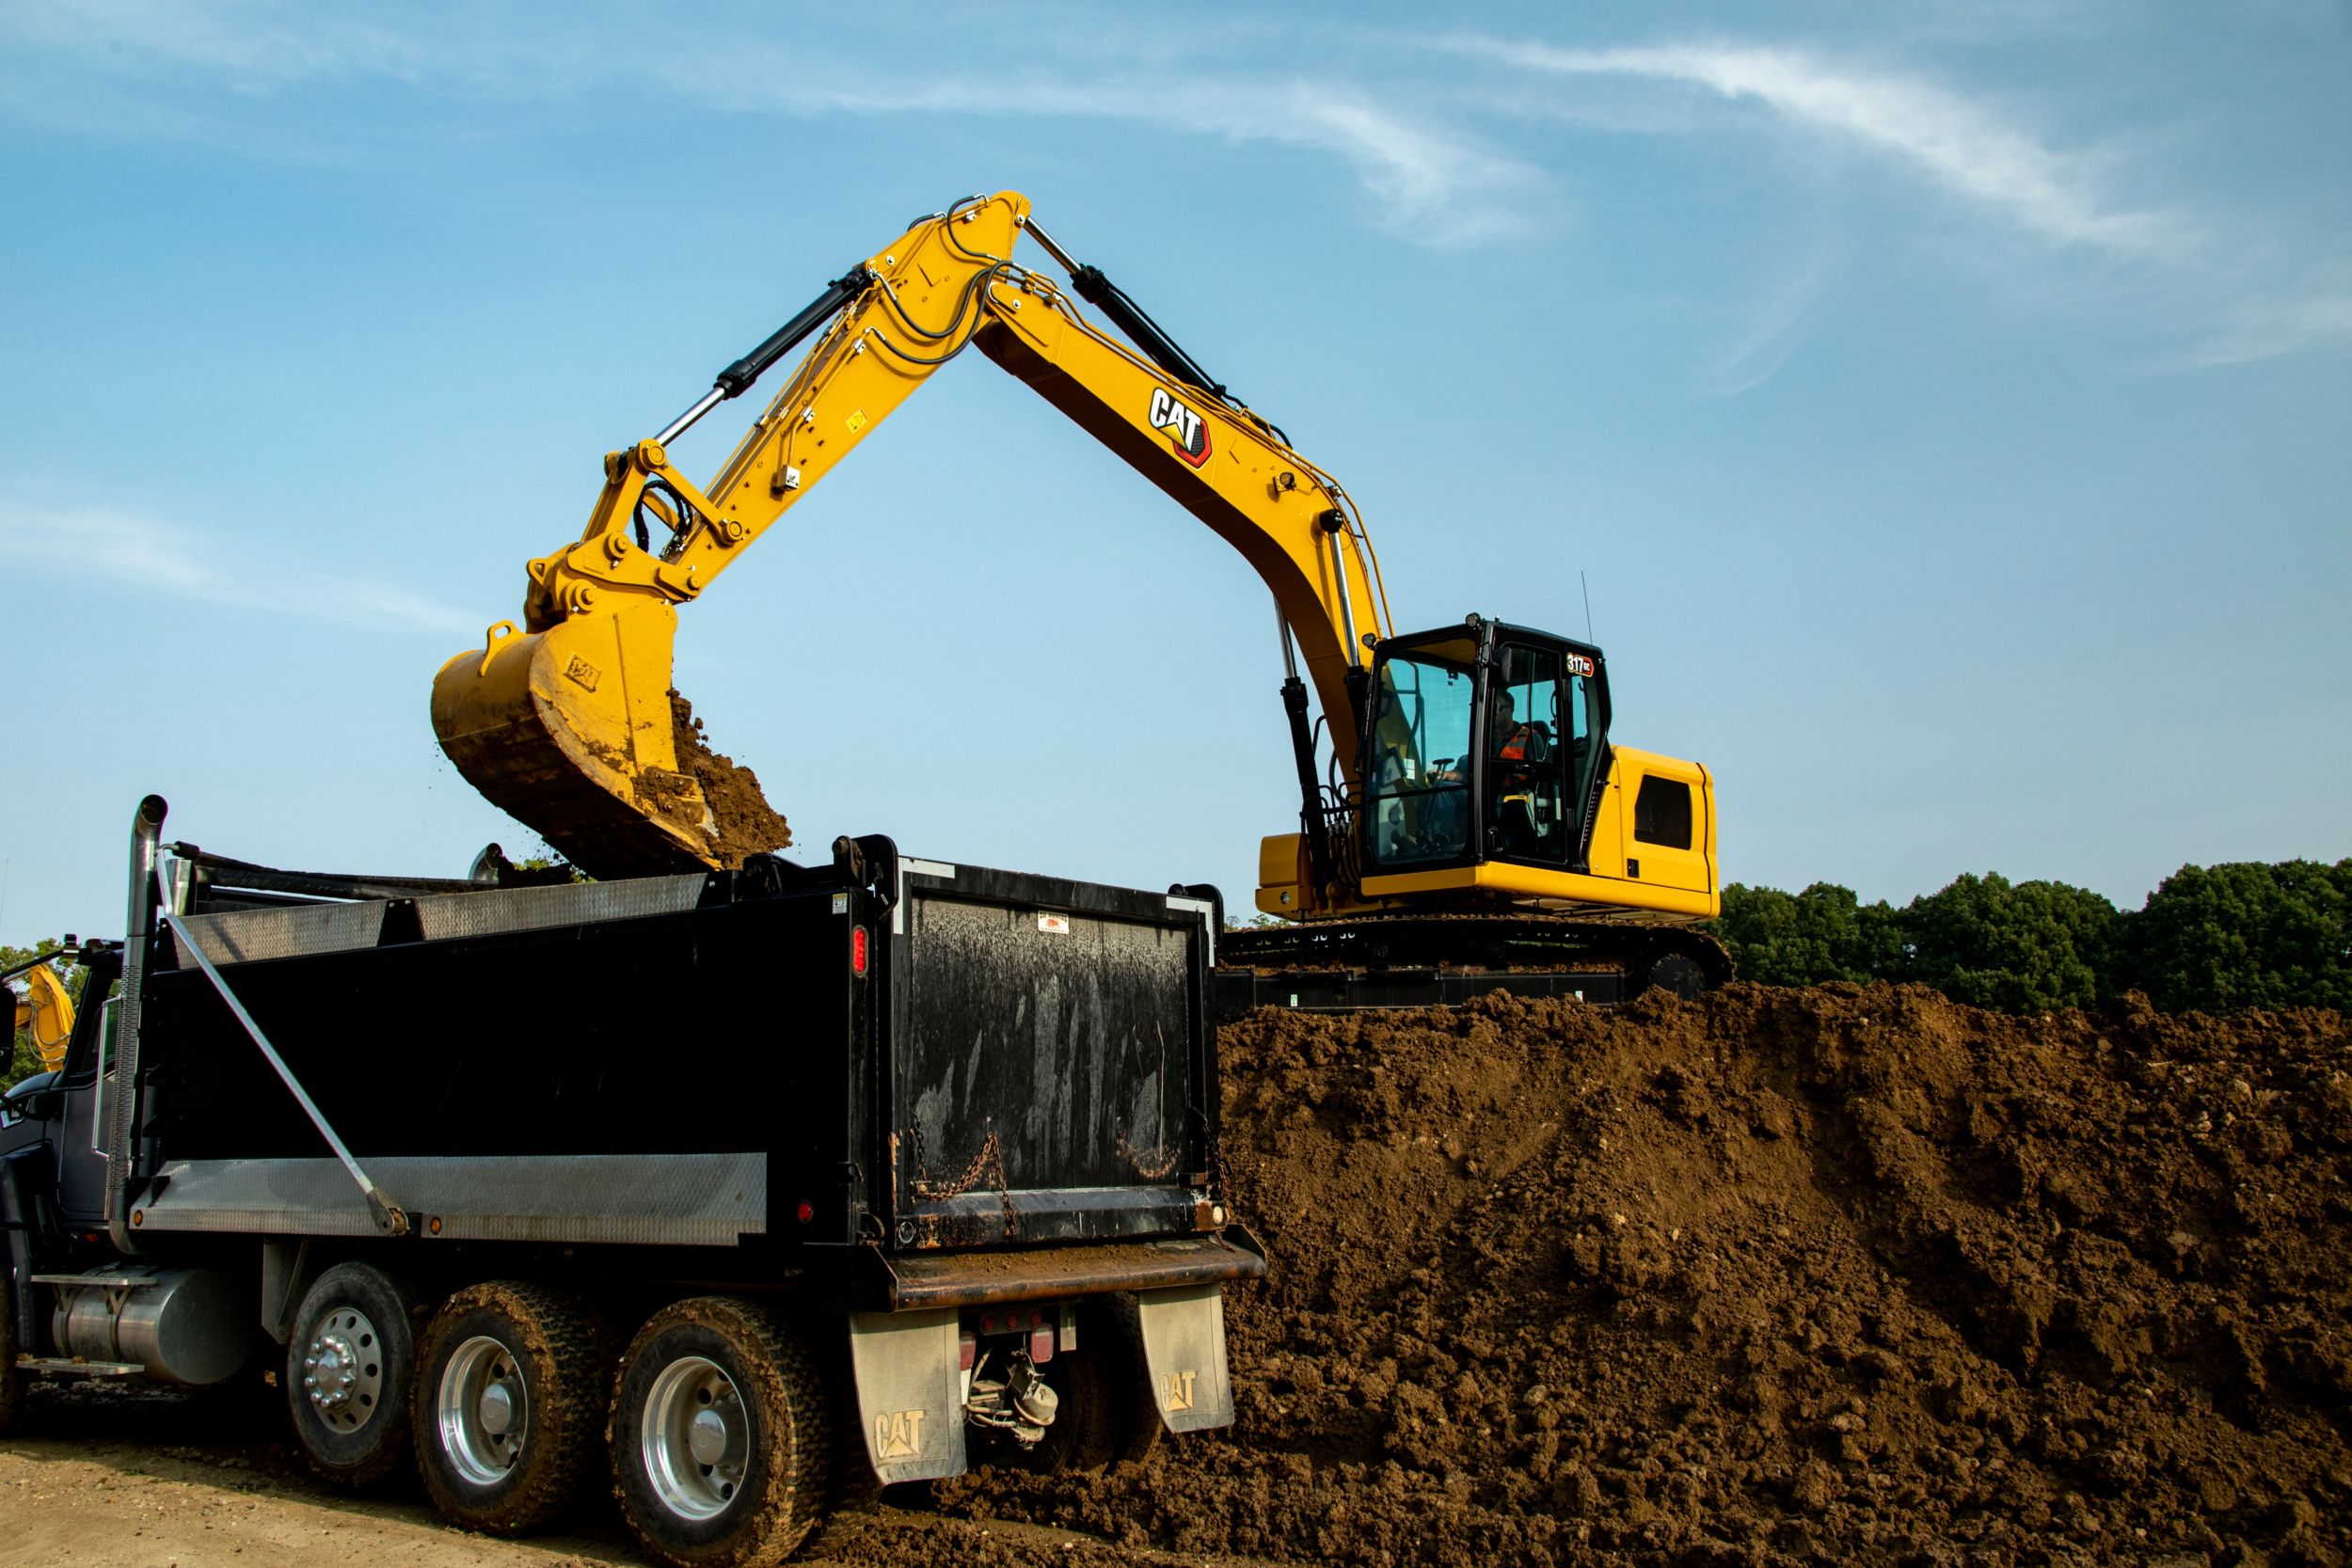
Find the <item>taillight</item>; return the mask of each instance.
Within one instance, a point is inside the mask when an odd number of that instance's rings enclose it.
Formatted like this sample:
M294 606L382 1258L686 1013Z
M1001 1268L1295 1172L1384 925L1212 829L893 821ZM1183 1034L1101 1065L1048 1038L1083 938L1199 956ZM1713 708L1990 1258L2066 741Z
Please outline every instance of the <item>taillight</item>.
M851 966L853 974L862 977L868 972L868 932L863 926L852 927L851 942Z

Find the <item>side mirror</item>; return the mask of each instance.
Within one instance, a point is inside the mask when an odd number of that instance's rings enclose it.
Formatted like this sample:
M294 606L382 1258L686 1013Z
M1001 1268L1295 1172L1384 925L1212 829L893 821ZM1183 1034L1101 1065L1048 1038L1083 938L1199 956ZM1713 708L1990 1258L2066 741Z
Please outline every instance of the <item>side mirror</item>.
M0 1105L10 1119L54 1119L62 1116L64 1108L64 1092L56 1070L35 1075L17 1085L0 1099Z

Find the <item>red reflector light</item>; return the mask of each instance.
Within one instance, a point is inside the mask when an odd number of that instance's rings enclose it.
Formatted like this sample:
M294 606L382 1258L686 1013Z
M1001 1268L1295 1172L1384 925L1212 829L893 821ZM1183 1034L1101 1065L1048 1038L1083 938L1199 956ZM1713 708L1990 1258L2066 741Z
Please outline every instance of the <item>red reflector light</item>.
M815 1212L813 1203L803 1199L797 1206L796 1215L800 1223L806 1224L812 1222Z
M861 976L866 974L868 963L868 937L866 929L861 926L853 927L851 942L851 964L853 974Z

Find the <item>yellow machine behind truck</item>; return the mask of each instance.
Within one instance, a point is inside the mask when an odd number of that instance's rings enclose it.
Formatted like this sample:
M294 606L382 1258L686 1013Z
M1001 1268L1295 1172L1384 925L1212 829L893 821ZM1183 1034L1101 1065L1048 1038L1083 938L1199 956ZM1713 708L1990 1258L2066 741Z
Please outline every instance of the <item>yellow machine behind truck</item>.
M1518 987L1609 998L1658 983L1689 994L1728 973L1721 949L1687 927L1718 912L1713 787L1704 767L1611 744L1607 667L1597 646L1476 616L1435 630L1397 635L1362 517L1343 487L1207 373L1101 271L1076 261L1031 219L1025 197L1006 191L929 216L846 272L659 435L605 458L605 483L579 541L530 562L522 626L503 622L437 673L431 711L444 751L476 786L588 872L607 877L716 866L725 858L703 789L677 752L670 689L677 607L696 599L937 369L971 345L1026 384L1239 550L1274 594L1286 673L1282 694L1302 801L1298 828L1263 841L1256 908L1279 921L1228 941L1226 968L1255 976L1235 1002L1325 1003L1453 1000L1464 985L1509 975ZM814 335L809 348L714 479L699 486L673 465L667 444ZM1130 341L1093 326L1059 285L1010 259L1025 231ZM1338 987L1297 978L1352 972L1406 980Z
M51 960L72 961L75 944L70 936L65 949L13 966L0 974L0 980L22 978L27 990L21 998L9 990L13 1029L28 1031L41 1069L53 1071L61 1065L73 1030L75 1010L71 990Z

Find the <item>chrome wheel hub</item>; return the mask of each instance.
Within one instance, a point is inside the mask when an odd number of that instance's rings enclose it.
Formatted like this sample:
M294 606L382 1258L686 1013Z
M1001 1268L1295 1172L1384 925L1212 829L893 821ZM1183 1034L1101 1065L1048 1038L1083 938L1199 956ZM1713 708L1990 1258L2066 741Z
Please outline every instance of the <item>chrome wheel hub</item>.
M740 1491L752 1446L751 1417L737 1385L718 1364L700 1356L684 1356L665 1367L647 1393L641 1430L640 1455L654 1494L668 1511L686 1520L711 1519L726 1510Z
M439 1379L435 1404L436 1430L443 1451L460 1476L475 1485L487 1486L503 1480L521 1459L530 1425L528 1393L519 1363L504 1344L494 1337L477 1336L463 1341L452 1355Z
M310 1341L304 1358L303 1389L320 1418L336 1431L355 1431L373 1418L382 1394L382 1348L373 1323L356 1308L342 1306L329 1313Z

